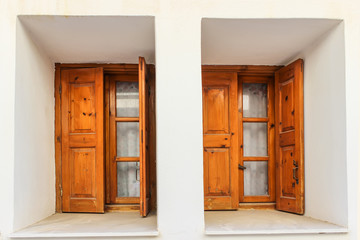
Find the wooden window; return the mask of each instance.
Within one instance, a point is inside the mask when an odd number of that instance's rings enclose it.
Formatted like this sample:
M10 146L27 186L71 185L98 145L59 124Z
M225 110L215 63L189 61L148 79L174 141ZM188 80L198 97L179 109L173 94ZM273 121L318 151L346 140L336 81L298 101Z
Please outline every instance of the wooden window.
M250 203L254 204L265 203L269 206L281 210L300 214L304 213L303 135L303 85L302 60L298 60L286 67L278 66L203 66L203 122L204 144L204 176L205 210L235 209L244 206L242 203Z
M56 206L57 212L96 212L128 210L138 210L142 216L146 216L151 208L156 208L155 143L155 86L154 67L146 64L144 59L140 57L138 65L114 64L56 64L55 90L56 106L55 110L56 120L55 132L56 136L55 146L56 150L56 181L57 199Z
M274 109L274 93L273 76L251 75L239 74L238 80L239 82L238 99L239 103L239 129L241 129L239 140L240 144L239 153L239 202L274 202L275 198L275 181L274 174L275 170L274 157L274 117L273 113Z
M139 204L140 200L140 169L139 165L140 159L139 110L139 90L138 75L135 71L133 74L127 73L106 74L106 79L109 85L109 159L108 163L109 173L107 182L109 190L106 203L109 204Z

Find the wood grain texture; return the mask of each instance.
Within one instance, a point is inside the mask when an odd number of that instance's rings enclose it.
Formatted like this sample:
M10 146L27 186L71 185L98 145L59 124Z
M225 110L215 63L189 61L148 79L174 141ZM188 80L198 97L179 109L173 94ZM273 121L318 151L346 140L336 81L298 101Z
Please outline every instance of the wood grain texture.
M140 210L140 208L139 204L112 204L110 205L105 205L105 212L136 212Z
M110 107L110 83L108 75L105 75L104 78L104 111L105 139L105 203L107 204L111 203L111 198L110 194L111 182L110 173L111 169L110 167L111 163L110 156Z
M237 72L239 76L240 75L245 75L249 76L254 75L258 76L261 75L273 75L275 71L279 70L282 66L252 65L202 65L202 70L208 72Z
M103 80L103 72L102 68L89 68L85 69L61 70L61 76L62 94L61 98L62 124L62 184L63 190L62 207L64 212L104 212L104 122L103 115L104 111L103 94L104 89Z
M61 80L60 78L62 70L66 70L87 69L91 68L102 67L105 78L110 77L112 81L130 81L135 82L139 81L138 74L139 68L139 64L65 64L55 63L55 82L55 154L56 176L56 212L63 212L62 205L61 189L62 179L62 164L61 147L62 143L61 110L61 97L60 92ZM151 64L146 66L149 70L149 81L150 91L148 92L149 104L149 144L148 148L149 162L147 170L148 185L147 186L148 196L151 202L148 208L156 208L156 148L155 107L155 66ZM105 79L104 84L105 88L104 93L104 111L105 115L104 119L105 137L104 136L106 167L105 171L106 179L106 203L110 203L110 194L111 190L110 175L114 168L110 168L110 163L114 159L110 157L110 113L110 79ZM73 144L79 147L92 146L91 142L95 139L94 135L84 139L78 136L74 136L70 139L69 143ZM114 203L139 203L139 198L115 198ZM140 118L116 118L114 114L114 121L138 122ZM139 161L139 158L116 158L115 161ZM78 75L78 81L85 77L91 73L85 73L83 72ZM112 189L116 191L116 182Z
M237 167L238 151L237 147L238 143L237 100L237 74L233 72L203 72L203 121L204 169L204 184L205 210L236 209L238 204L238 171Z
M276 209L304 215L304 134L303 89L303 60L299 59L276 72L275 77L275 93L276 131L275 135L276 141L276 188L277 192L276 201Z
M149 73L149 152L150 164L149 169L150 187L149 192L150 190L150 206L149 204L150 211L156 209L157 196L156 187L156 103L156 82L155 69L154 65L148 65Z
M61 72L60 68L57 64L55 67L55 89L54 93L55 97L55 140L54 138L55 146L55 179L56 201L56 212L62 212L62 197L61 195L62 187L61 158L62 135L61 132L62 131L61 124L61 96L60 92L61 80Z
M148 152L149 144L149 128L148 119L149 87L148 82L149 77L145 60L143 57L139 57L139 69L138 73L139 79L139 123L140 145L140 215L144 217L148 215L149 209L149 185L150 187L149 180L149 150Z

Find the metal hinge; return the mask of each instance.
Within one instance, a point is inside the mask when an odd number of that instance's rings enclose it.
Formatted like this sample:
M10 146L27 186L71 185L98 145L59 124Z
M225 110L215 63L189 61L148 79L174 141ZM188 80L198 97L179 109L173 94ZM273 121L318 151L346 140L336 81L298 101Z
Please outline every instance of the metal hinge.
M63 190L61 186L60 187L60 195L62 198L63 194Z
M60 83L59 89L59 93L61 96L62 90L62 85Z

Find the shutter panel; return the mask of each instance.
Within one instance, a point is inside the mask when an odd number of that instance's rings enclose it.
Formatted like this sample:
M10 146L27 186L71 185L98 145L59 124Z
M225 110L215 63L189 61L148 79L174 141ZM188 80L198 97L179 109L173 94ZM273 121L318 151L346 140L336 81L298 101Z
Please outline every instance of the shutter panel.
M299 214L304 214L304 124L304 117L303 110L304 106L303 97L303 60L300 59L282 68L275 73L275 98L276 146L276 209Z
M83 69L61 70L61 77L62 93L61 97L62 117L62 164L63 212L104 212L104 145L103 136L104 132L103 119L103 68L87 68Z
M233 72L202 72L202 79L203 109L203 153L204 175L204 206L205 210L220 210L237 209L239 204L238 169L238 123L237 86L237 74Z
M148 215L149 209L149 176L148 169L149 171L149 166L148 137L148 94L149 90L148 81L148 76L146 64L144 57L139 57L139 112L140 110L139 117L139 132L141 140L140 141L140 215L144 217Z

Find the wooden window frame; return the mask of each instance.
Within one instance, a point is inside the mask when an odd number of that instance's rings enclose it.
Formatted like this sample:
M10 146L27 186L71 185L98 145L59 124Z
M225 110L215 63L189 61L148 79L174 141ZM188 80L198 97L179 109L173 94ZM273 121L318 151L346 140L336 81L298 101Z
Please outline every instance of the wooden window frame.
M248 122L252 123L256 122L261 123L267 123L267 138L268 156L264 156L248 157L243 156L244 149L243 146L243 131L239 131L239 143L240 147L239 152L239 164L243 165L243 161L268 161L268 195L260 196L244 196L244 184L242 184L241 180L244 176L244 171L239 172L239 203L270 202L275 202L275 146L274 142L275 138L274 131L275 127L274 126L274 79L273 75L249 76L245 74L238 74L238 90L239 110L239 129L243 130L243 123ZM263 83L267 84L267 110L268 116L264 118L257 118L243 117L243 112L242 108L243 102L243 83Z
M139 64L101 64L91 63L87 64L71 63L55 63L54 93L55 101L55 135L54 139L55 147L55 172L56 208L56 212L62 212L62 173L61 168L62 164L61 151L62 147L61 108L61 70L67 69L86 68L94 68L99 67L103 68L104 73L104 77L109 74L134 74L138 75L139 68ZM151 163L149 167L150 177L149 175L150 180L149 189L151 198L150 198L149 202L151 209L156 209L156 137L155 97L155 66L152 64L148 64L150 75L150 86L149 97L150 107L149 111L150 125L150 137L149 154ZM105 162L110 159L109 148L109 144L105 144L109 141L109 121L104 119L105 137L104 135L105 154L104 158ZM106 101L109 95L105 96L104 107L105 113L105 118L109 118L109 114L106 114L109 110L109 101ZM105 202L107 202L109 190L109 184L105 184ZM104 89L105 93L109 90L109 85L105 79ZM105 169L105 175L109 177L109 170ZM139 203L139 200L128 200ZM108 164L104 165L107 169Z
M282 68L284 66L272 66L250 65L202 65L202 72L233 72L237 74L238 78L238 105L241 110L238 114L239 132L238 150L239 152L239 164L243 160L268 160L268 177L269 195L265 196L244 196L244 189L241 178L243 178L243 171L239 169L239 208L241 208L241 203L246 203L245 208L248 208L248 204L257 207L256 203L265 204L262 208L267 208L274 209L275 203L275 142L275 128L273 126L275 120L274 117L274 80L275 72ZM247 76L248 80L244 80L244 82L258 83L268 83L268 89L267 96L268 98L268 118L242 118L242 85L243 81L242 78L246 78ZM268 157L242 157L242 153L243 149L241 147L243 144L242 121L247 122L267 122L268 128Z
M107 173L106 176L106 195L106 204L140 204L140 197L117 197L116 193L117 189L116 162L140 162L140 157L117 157L116 154L117 139L116 132L116 122L139 122L139 117L116 117L116 82L138 82L138 72L127 72L123 74L115 73L105 75L105 80L109 87L109 92L106 88L105 94L110 96L106 96L105 104L109 108L105 110L106 124L109 124L109 127L106 132L110 136L107 136L107 142L106 146L109 146L109 152L108 150L109 157L106 157L106 162L105 164Z

